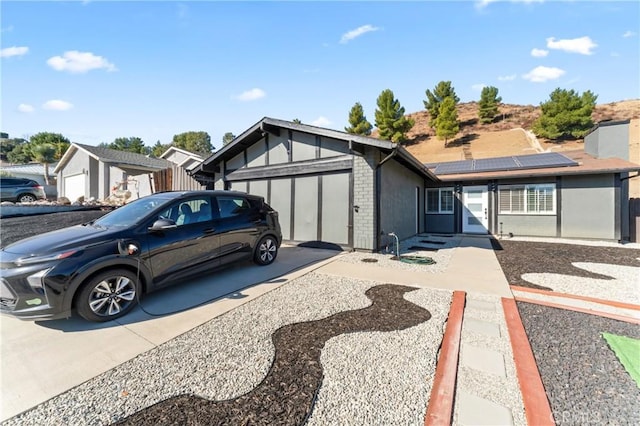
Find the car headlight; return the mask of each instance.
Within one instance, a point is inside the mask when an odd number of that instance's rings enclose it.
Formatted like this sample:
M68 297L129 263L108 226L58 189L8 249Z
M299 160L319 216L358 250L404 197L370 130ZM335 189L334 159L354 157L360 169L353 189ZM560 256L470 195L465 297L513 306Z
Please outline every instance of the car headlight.
M34 274L27 276L27 280L31 288L39 294L44 295L44 285L43 278L50 269L42 270Z
M51 261L64 259L70 257L79 251L77 249L68 251L50 254L39 256L35 256L20 258L15 261L16 265L20 266Z

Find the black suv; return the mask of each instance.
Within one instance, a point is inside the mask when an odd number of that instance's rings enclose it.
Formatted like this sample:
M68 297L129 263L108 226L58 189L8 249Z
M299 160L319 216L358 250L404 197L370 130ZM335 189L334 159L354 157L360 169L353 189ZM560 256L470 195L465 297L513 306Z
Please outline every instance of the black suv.
M30 179L6 177L0 177L0 199L4 201L23 202L32 202L41 199L47 199L43 188L38 182Z
M234 191L191 191L187 192L164 192L141 198L121 207L94 221L21 240L0 250L0 312L24 319L52 319L69 317L74 309L84 319L100 322L115 319L129 312L139 300L141 294L152 291L234 261L251 258L260 266L274 262L282 239L277 213L260 197Z

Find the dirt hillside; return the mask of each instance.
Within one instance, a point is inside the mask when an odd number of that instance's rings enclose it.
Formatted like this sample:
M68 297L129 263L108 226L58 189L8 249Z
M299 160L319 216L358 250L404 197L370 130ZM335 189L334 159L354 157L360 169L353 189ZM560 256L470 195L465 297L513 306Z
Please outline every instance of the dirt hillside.
M433 131L428 124L428 114L425 110L408 115L415 120L415 125L408 135L410 140L406 148L421 161L428 163L524 154L548 151L562 151L582 148L583 140L555 142L542 139L538 140L530 131L532 124L540 115L540 106L503 104L500 108L500 116L492 123L483 125L477 120L478 104L474 102L458 104L458 117L461 123L460 133L456 139L451 141L444 148L444 143L436 138ZM638 141L638 124L640 120L640 99L597 105L593 114L594 123L607 120L619 120L630 119L630 145L631 157L635 157L633 152L640 156L637 149ZM629 158L634 162L640 163L640 158Z

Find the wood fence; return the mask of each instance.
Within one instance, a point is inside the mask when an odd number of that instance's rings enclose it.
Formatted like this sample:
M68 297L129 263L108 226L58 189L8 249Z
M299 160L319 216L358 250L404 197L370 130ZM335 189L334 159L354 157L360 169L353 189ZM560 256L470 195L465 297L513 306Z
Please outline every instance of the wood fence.
M155 192L183 190L197 190L206 189L206 186L202 185L188 174L184 168L176 165L172 165L171 168L164 169L153 173L153 191Z

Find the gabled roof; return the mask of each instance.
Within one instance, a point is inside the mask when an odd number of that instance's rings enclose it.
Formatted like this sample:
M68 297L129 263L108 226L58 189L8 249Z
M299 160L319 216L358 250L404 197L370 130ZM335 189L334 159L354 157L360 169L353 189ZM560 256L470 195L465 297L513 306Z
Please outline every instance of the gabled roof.
M213 175L213 171L220 162L233 157L258 141L267 133L279 133L279 129L288 129L309 134L323 136L343 141L351 147L355 144L374 147L387 152L394 151L396 158L408 166L429 179L437 181L437 177L421 163L401 145L388 141L310 125L298 123L267 117L259 121L205 160L190 172L194 175Z
M438 175L439 180L445 182L493 179L520 178L571 175L599 174L610 173L622 173L640 171L640 165L618 158L598 158L586 153L582 150L562 151L563 155L576 164L574 165L525 168L520 168L512 170L471 171L466 173L446 174ZM435 163L428 166L434 170L446 163Z
M146 155L100 147L87 145L76 143L72 143L63 156L53 172L56 173L63 168L75 154L79 150L84 152L98 161L106 163L112 166L133 170L146 171L152 171L164 169L171 166L171 162L163 159L159 159L148 157Z
M187 157L180 163L177 165L188 169L192 168L196 166L204 160L202 156L196 153L186 150L172 146L159 156L160 158L165 159L174 153L181 153Z

